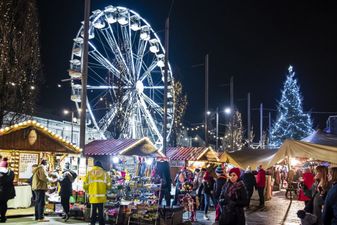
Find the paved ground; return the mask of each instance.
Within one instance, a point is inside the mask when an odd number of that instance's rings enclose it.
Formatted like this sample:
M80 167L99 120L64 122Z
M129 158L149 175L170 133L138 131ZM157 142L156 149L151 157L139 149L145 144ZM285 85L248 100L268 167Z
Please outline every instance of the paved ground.
M297 210L304 208L304 203L295 200L291 202L284 197L284 191L279 192L274 192L273 199L265 202L265 208L261 209L258 208L258 197L256 193L253 195L250 209L246 211L246 220L247 225L301 225L300 220L298 219L296 214ZM210 225L214 224L215 213L214 211L209 214L210 220L206 222L203 218L203 213L198 211L197 215L197 219L198 221L193 224L198 225ZM185 213L185 218L187 218L186 215Z
M253 196L251 204L252 208L246 211L247 225L299 225L300 222L296 215L297 210L302 209L305 203L294 200L292 202L284 197L284 191L279 192L275 192L272 200L266 202L266 207L263 209L258 209L258 197L254 195ZM17 218L9 218L6 224L11 225L25 225L38 224L34 221L34 217L21 217ZM214 220L215 214L214 210L209 213L210 220L206 222L203 218L203 213L199 211L197 214L197 222L194 223L194 225L210 225L214 224ZM60 217L48 217L50 220L50 222L40 223L47 225L54 225L65 224ZM89 224L79 220L71 219L66 224L74 224L78 225ZM183 218L188 218L186 213Z

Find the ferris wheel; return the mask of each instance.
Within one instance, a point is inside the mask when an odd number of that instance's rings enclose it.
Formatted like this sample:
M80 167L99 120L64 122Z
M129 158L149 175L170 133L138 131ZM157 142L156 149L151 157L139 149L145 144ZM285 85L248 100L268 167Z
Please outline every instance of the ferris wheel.
M164 49L158 36L151 27L148 22L135 12L124 7L107 6L102 10L94 10L89 19L89 34L87 102L87 115L91 121L91 125L101 132L102 138L106 138L108 132L115 138L138 138L149 137L159 148L163 142L162 134L164 111ZM75 102L77 109L81 108L81 84L83 32L83 24L74 39L69 72L72 90L71 100ZM173 82L174 82L170 65L168 71L167 122L167 138L169 137L174 118L174 106L173 99L174 95Z

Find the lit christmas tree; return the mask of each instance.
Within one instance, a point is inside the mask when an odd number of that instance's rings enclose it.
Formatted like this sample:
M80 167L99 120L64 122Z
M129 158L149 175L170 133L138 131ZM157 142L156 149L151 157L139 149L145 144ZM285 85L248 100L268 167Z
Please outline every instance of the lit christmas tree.
M242 123L241 114L239 111L235 111L231 120L228 125L228 129L226 131L223 139L223 143L224 149L226 149L230 151L236 151L241 150L241 149L243 145L243 138L242 133L243 135L243 130Z
M282 144L285 139L291 139L300 140L305 137L312 133L312 122L309 114L303 112L302 105L302 98L300 94L300 89L295 78L295 73L292 66L289 66L288 70L287 79L284 84L284 87L282 91L282 96L278 106L278 115L277 120L272 129L270 135L270 145L274 147L278 147Z

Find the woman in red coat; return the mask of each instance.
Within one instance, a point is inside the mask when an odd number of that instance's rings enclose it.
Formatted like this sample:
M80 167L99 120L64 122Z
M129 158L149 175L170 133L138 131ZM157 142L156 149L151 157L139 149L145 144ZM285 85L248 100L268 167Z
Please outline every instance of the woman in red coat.
M302 176L303 186L302 184L302 189L299 195L299 200L301 201L305 201L306 206L312 196L312 184L313 186L315 179L314 181L314 176L312 172L311 173L310 168L306 168Z

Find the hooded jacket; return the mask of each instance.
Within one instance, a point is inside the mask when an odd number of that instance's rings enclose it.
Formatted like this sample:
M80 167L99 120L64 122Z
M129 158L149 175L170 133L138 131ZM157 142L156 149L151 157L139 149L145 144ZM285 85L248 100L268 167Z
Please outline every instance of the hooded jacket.
M0 200L2 201L6 201L15 197L15 191L13 183L14 177L14 173L13 171L6 168L0 167Z
M102 168L98 166L94 166L87 174L84 180L84 184L83 186L85 190L89 197L89 203L95 204L96 203L105 203L107 200L106 196L107 192L107 189L110 188L111 184L111 180L107 173Z
M33 191L38 190L42 190L46 191L48 190L48 186L47 184L49 180L48 179L47 173L43 165L39 165L37 168L33 169L32 185L32 189Z

